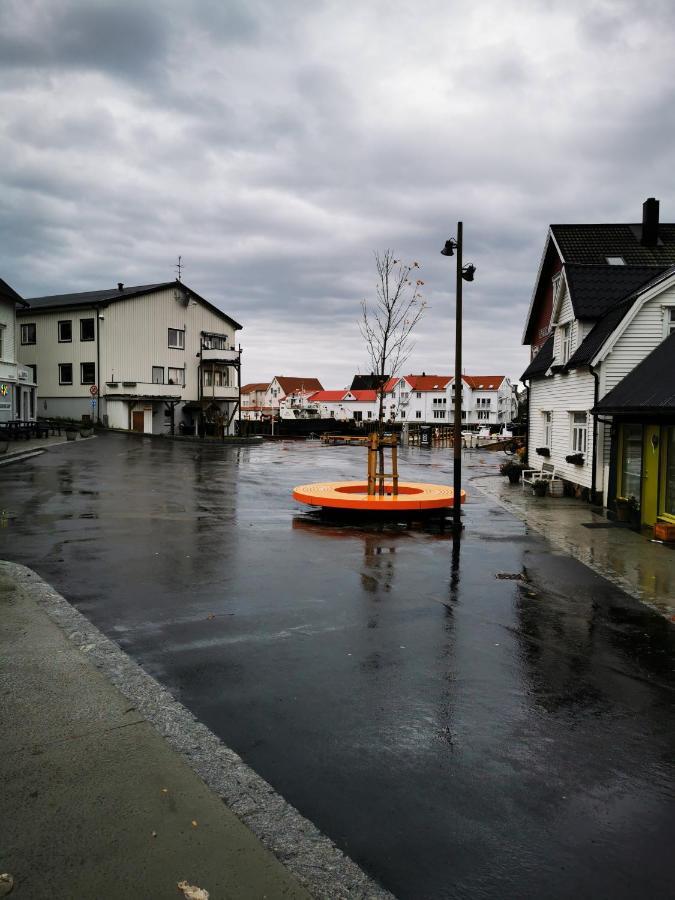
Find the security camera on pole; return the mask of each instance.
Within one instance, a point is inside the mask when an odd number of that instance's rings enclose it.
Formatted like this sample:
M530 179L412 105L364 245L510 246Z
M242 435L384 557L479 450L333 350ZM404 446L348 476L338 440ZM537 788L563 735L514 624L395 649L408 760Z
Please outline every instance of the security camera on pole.
M447 240L441 254L445 256L453 256L456 249L457 268L456 277L456 326L455 351L453 454L453 478L454 494L452 529L456 537L460 535L463 527L461 523L461 452L462 448L461 421L462 395L461 361L462 343L462 280L473 281L476 267L472 265L462 266L462 256L463 222L457 222L457 238Z

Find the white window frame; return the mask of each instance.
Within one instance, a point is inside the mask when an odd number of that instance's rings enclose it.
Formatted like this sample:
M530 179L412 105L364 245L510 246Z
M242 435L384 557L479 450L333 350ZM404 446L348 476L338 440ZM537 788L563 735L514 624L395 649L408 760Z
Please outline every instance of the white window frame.
M580 453L585 455L587 451L588 439L588 416L587 412L579 411L574 412L570 412L570 443L571 453Z
M59 385L73 385L73 363L59 363L58 365ZM71 370L70 376L70 380L63 380L62 375L62 366L70 366Z
M543 418L544 444L548 449L552 449L552 428L553 424L552 419L552 411L543 411L542 414Z
M20 342L22 346L37 345L37 332L36 323L22 323L20 327ZM30 328L33 328L33 340L29 340L25 339L25 335L27 335Z
M185 350L185 329L179 329L168 327L168 348L172 349ZM172 332L177 336L172 344Z
M663 306L663 338L667 338L670 334L675 333L675 306Z
M173 384L176 386L185 387L185 369L177 367L168 367L167 372L167 384L172 383L172 372L177 372L181 373L181 380L177 381L173 378Z
M89 385L96 384L96 366L95 362L80 362L80 385ZM91 381L84 381L84 366L94 366L93 377Z
M560 326L561 328L561 361L564 365L571 358L572 332L572 323L568 322Z
M0 359L4 358L3 357L4 336L5 328L6 326L2 323L0 323Z
M58 336L58 343L72 343L72 319L70 320L59 320L57 324ZM70 326L70 337L62 337L62 326L66 325Z

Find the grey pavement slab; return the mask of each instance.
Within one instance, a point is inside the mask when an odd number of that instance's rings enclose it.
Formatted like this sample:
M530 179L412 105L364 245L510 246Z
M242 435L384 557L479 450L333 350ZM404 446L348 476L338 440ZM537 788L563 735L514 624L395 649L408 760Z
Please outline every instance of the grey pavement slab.
M497 475L475 477L470 484L479 488L519 518L544 535L550 543L572 556L615 584L627 593L675 621L675 548L651 540L643 534L610 523L605 516L587 503L572 498L534 497L532 491L509 483L508 479Z
M16 898L176 897L178 881L184 880L207 889L211 898L308 898L309 894L143 717L5 571L0 577L0 615L2 619L2 652L0 658L1 812L0 869L14 875Z

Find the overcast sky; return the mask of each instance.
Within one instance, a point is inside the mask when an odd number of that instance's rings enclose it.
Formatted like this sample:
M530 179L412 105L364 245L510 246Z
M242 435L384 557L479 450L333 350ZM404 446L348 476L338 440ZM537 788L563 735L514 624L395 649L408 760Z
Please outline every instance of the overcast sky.
M428 307L406 372L450 373L454 365L454 263L438 253L463 219L466 261L477 265L476 281L465 287L464 369L469 373L520 375L527 361L521 333L549 222L639 221L646 196L660 198L662 220L675 221L673 4L669 1L553 2L546 0L445 0L333 2L285 0L1 0L0 5L0 229L0 275L25 297L172 279L179 253L185 262L184 281L243 324L244 380L264 381L276 374L318 376L326 388L341 388L370 367L358 328L361 299L375 295L374 251L391 247L402 260L419 261Z

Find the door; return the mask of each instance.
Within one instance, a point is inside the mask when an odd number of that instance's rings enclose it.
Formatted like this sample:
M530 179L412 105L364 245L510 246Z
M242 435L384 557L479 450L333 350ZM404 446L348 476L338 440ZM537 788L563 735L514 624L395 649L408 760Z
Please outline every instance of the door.
M144 411L140 411L133 411L132 416L132 430L135 432L144 433Z
M653 425L644 425L643 467L643 483L642 514L641 518L642 524L652 525L656 523L658 506L660 446L660 427Z

